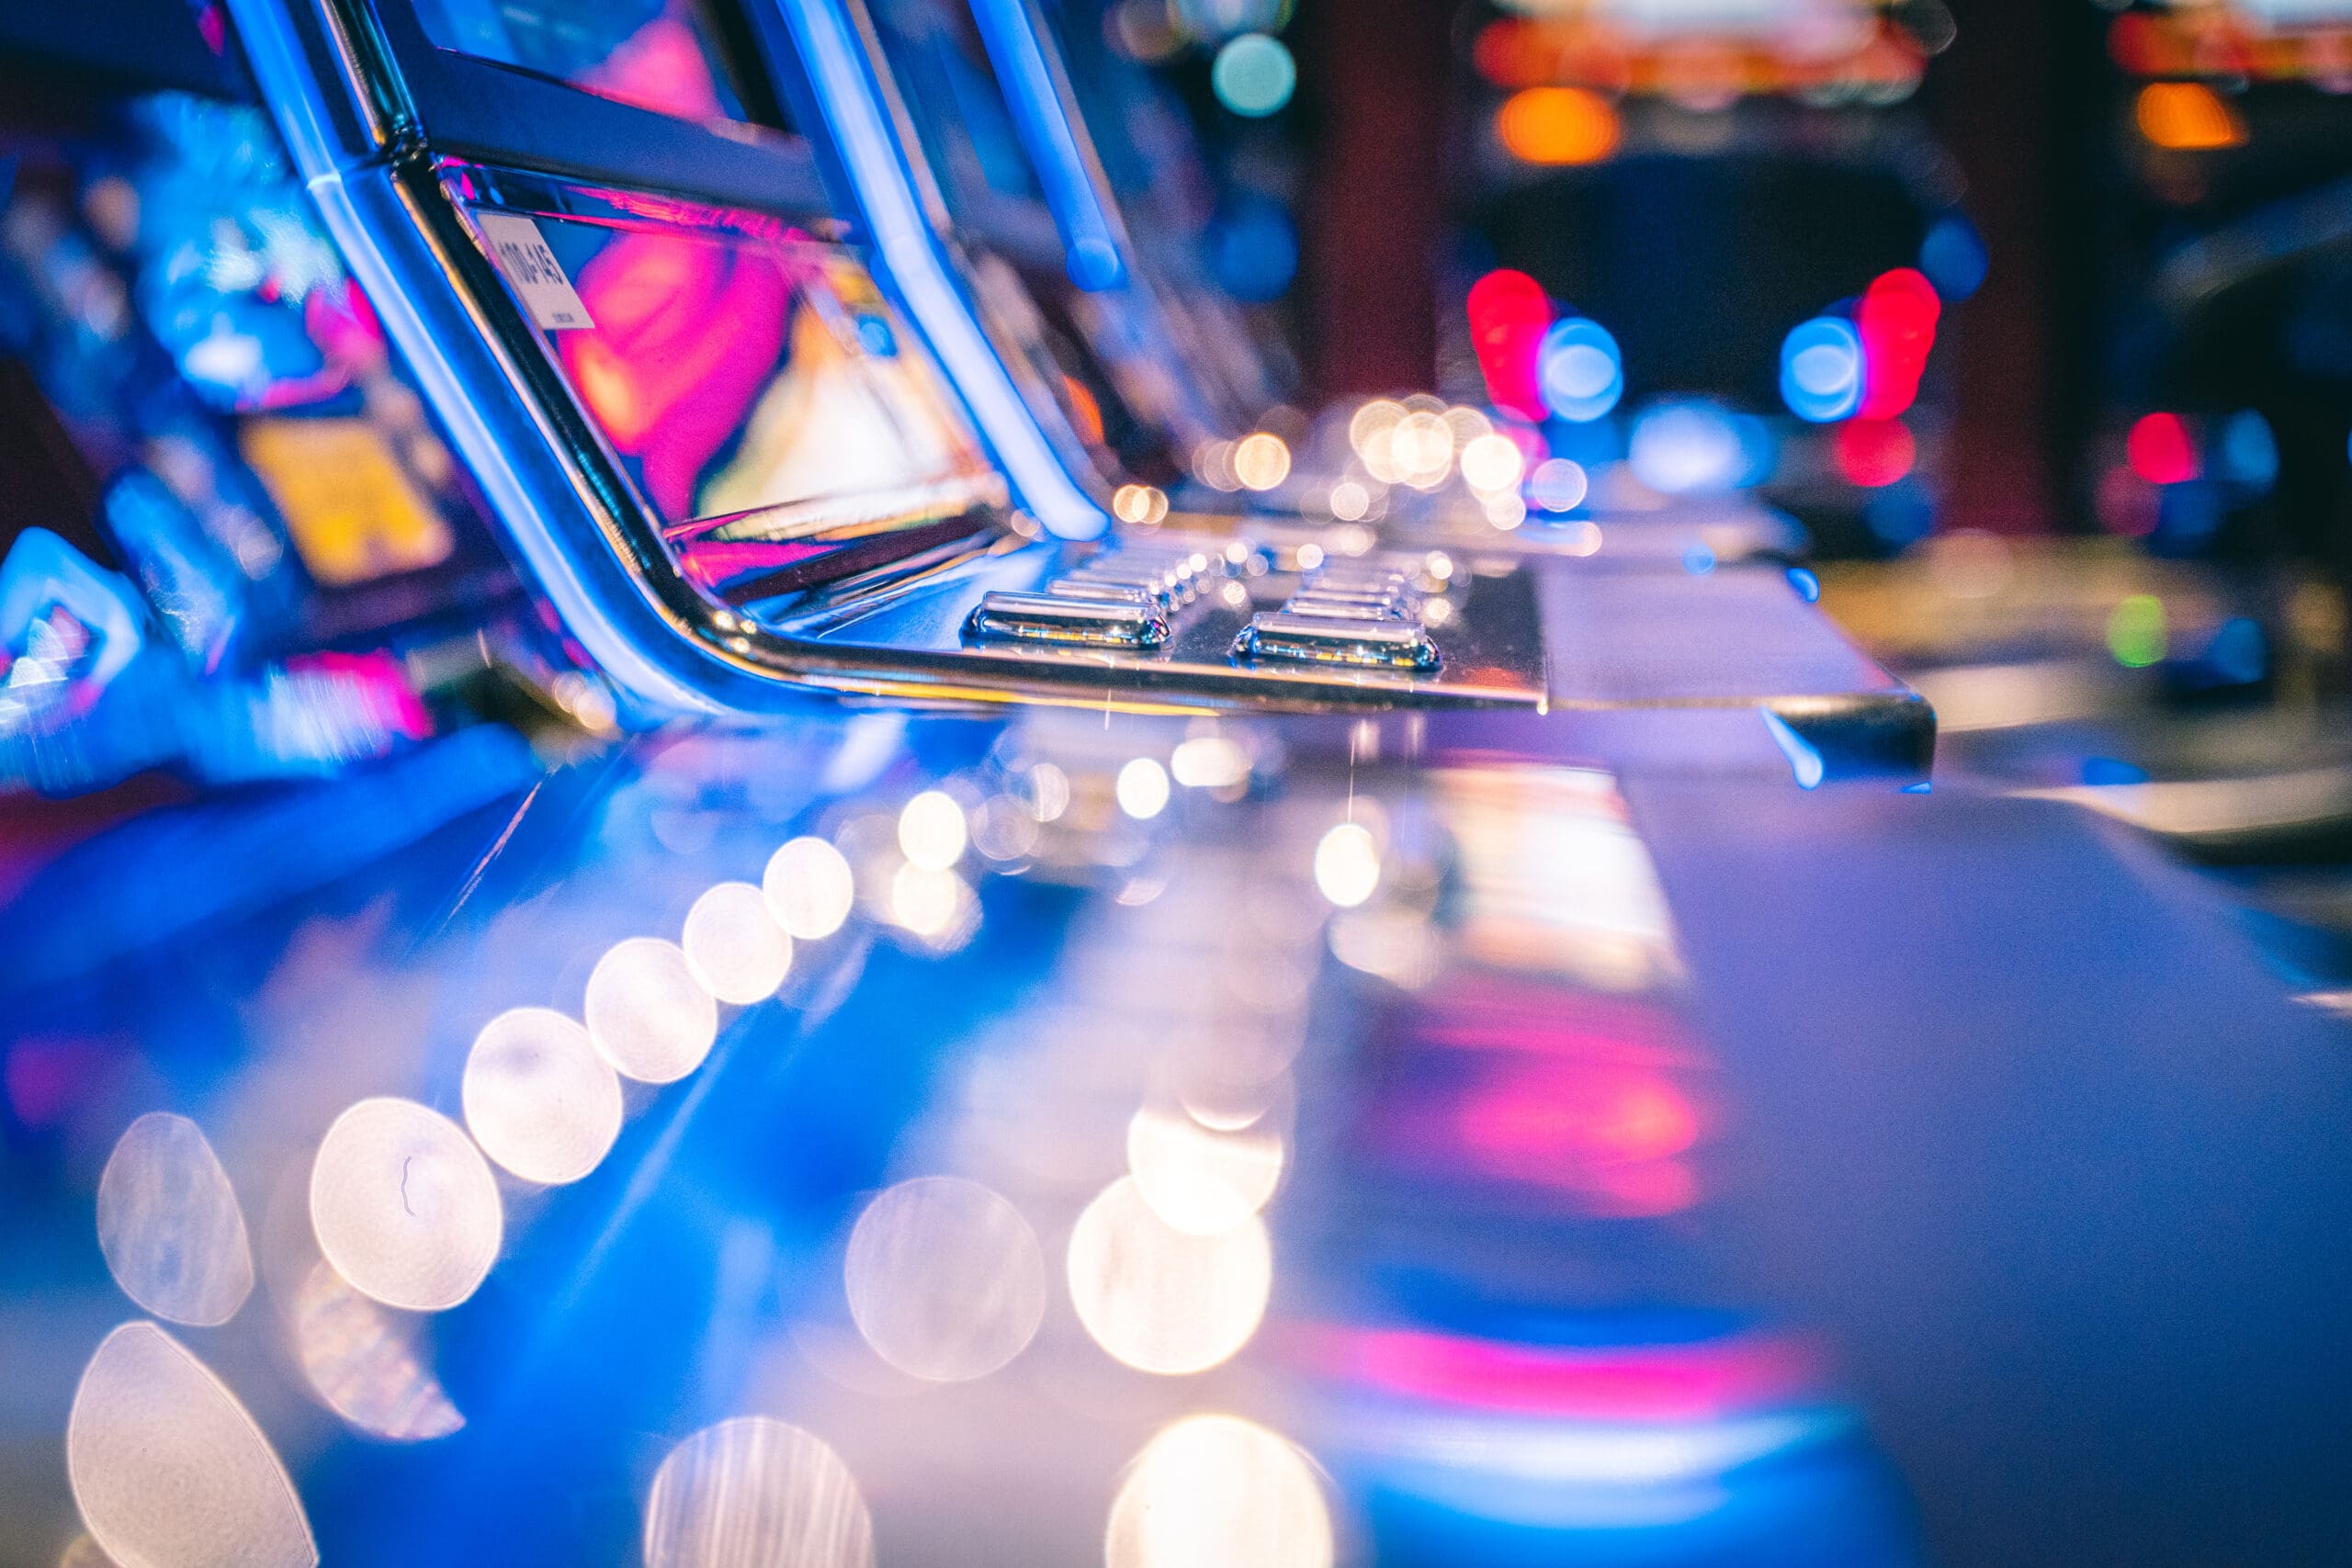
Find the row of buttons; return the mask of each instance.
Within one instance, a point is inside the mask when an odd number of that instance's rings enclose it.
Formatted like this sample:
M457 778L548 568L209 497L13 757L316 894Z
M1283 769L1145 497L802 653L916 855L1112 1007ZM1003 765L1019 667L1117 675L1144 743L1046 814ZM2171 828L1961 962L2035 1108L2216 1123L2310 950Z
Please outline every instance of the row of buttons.
M1166 541L1134 541L1090 558L1038 592L990 591L970 616L969 630L980 638L1148 650L1168 641L1171 616L1201 592L1215 576L1261 576L1270 564L1265 550L1238 540L1217 555ZM1329 563L1315 570L1279 611L1256 615L1233 645L1234 657L1250 660L1281 660L1417 671L1433 670L1441 660L1423 626L1407 573L1379 563L1351 560Z
M1317 570L1277 612L1258 614L1235 640L1236 657L1425 671L1437 668L1441 656L1424 627L1409 581L1402 570L1375 562L1339 561Z
M1237 544L1219 557L1173 542L1138 541L1093 556L1068 574L1049 581L1042 592L989 592L971 616L971 630L979 637L1062 644L1148 649L1161 645L1170 634L1170 616L1198 595L1215 571L1238 570L1253 557L1252 547Z

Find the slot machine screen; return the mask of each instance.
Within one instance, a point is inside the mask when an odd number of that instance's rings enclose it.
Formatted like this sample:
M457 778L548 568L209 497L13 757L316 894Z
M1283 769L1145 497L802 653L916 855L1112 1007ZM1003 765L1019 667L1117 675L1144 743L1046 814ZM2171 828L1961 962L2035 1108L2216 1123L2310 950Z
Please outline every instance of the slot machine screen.
M750 77L732 63L745 55L712 7L689 0L416 0L419 18L428 38L440 48L543 74L612 99L688 119L784 122L750 87Z
M940 371L849 252L778 220L683 209L681 223L619 212L605 218L521 213L478 205L471 210L492 256L569 386L659 520L688 574L714 587L842 541L845 534L952 520L1007 504L1007 491Z
M15 129L17 157L0 221L0 294L7 304L6 345L87 479L62 479L153 602L175 639L205 669L411 620L459 590L478 600L509 580L465 479L292 174L265 114L252 107L168 90L125 96L57 125L27 115Z

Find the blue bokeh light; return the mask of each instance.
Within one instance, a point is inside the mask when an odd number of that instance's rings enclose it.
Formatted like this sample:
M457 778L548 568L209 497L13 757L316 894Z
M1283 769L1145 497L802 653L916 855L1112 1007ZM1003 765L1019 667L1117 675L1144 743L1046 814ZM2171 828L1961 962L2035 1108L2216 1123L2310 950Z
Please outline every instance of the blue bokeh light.
M1982 286L1989 270L1989 254L1975 227L1964 217L1953 212L1930 227L1920 246L1919 266L1944 299L1953 301L1967 299Z
M1236 198L1216 216L1204 238L1209 264L1216 281L1234 298L1251 303L1269 302L1284 295L1295 278L1300 257L1299 237L1290 214L1280 202L1267 197L1246 194Z
M1613 336L1597 322L1583 317L1568 317L1555 323L1544 335L1539 352L1539 384L1546 406L1560 419L1575 423L1589 423L1606 416L1620 401L1624 389L1622 353Z
M1852 322L1832 315L1810 319L1792 330L1783 342L1781 364L1781 389L1785 403L1798 418L1815 423L1827 423L1850 417L1860 409L1864 390L1863 353L1860 334Z

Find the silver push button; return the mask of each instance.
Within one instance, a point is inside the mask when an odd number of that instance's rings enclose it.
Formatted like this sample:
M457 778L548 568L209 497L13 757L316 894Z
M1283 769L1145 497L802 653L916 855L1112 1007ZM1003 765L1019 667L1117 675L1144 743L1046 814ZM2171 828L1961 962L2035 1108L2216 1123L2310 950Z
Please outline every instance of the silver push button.
M967 631L978 638L1016 640L1067 646L1141 649L1156 648L1167 640L1170 627L1159 605L1141 597L1104 602L1041 593L989 592L967 620Z
M1234 654L1240 658L1415 671L1435 670L1441 659L1423 626L1402 619L1352 619L1283 611L1258 614L1235 640Z

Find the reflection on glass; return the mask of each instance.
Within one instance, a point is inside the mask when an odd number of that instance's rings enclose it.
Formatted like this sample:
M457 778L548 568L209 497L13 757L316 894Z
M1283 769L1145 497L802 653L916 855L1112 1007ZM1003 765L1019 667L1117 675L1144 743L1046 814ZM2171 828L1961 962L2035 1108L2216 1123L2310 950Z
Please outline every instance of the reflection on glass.
M701 120L744 118L740 94L728 71L706 7L690 0L418 0L418 13L428 38L442 48L537 72L605 96L678 117Z
M1592 986L1619 990L1638 989L1679 979L1681 968L1669 914L1652 863L1608 774L1581 769L1464 769L1445 771L1441 779L1445 811L1473 897L1460 933L1465 957L1501 967L1550 972Z
M354 1104L332 1124L313 1161L309 1196L311 1224L322 1255L350 1283L379 1303L413 1311L441 1311L467 1300L486 1276L503 1243L503 1215L496 1181L479 1150L454 1122L415 1101L382 1097Z
M697 899L686 917L682 941L683 951L696 980L718 1000L740 1006L752 1005L775 994L789 972L792 960L792 942L772 915L761 888L747 883L730 882L713 886Z
M623 1111L618 1080L581 1024L548 1009L514 1009L492 1020L477 1035L464 1068L460 1095L467 1124L484 1152L503 1168L528 1181L555 1186L582 1179L597 1166L616 1138Z
M294 1295L287 1316L297 1360L311 1389L325 1404L357 1430L388 1442L416 1442L446 1437L464 1427L464 1419L428 1365L420 1321L389 1310L356 1291L322 1260L313 1265Z
M1204 1236L1179 1231L1154 1212L1132 1177L1123 1177L1100 1194L1080 1215L1069 1244L1068 1275L1073 1303L1088 1333L1114 1359L1140 1371L1173 1376L1203 1371L1229 1359L1246 1345L1262 1320L1272 1289L1272 1251L1264 1224L1253 1214L1224 1232Z
M1203 1415L1178 1421L1153 1437L1126 1474L1113 1505L1104 1544L1107 1568L1329 1568L1334 1559L1334 1538L1329 1512L1314 1467L1296 1447L1261 1426L1230 1415Z
M1657 1562L1771 1561L1771 1548L1804 1541L1807 1561L1870 1565L1915 1562L1907 1523L1859 1450L1856 1417L1824 1395L1811 1358L1786 1339L1683 1313L1646 1321L1611 1314L1549 1323L1547 1334L1589 1333L1593 1343L1533 1343L1419 1330L1374 1329L1305 1336L1310 1357L1351 1389L1332 1416L1333 1459L1377 1491L1374 1527L1390 1541L1444 1541L1450 1550L1512 1560L1613 1561L1632 1551Z
M673 1450L657 1471L647 1504L643 1548L645 1568L870 1568L874 1559L871 1518L855 1480L831 1448L804 1430L768 1417L745 1416L699 1430Z
M132 1322L115 1329L94 1352L76 1390L65 1438L67 1466L76 1504L90 1535L113 1561L125 1565L172 1564L175 1568L311 1568L319 1556L302 1507L280 1459L244 1407L208 1368L153 1323Z
M231 1183L200 1129L187 1118L159 1112L139 1117L118 1141L101 1176L96 1203L97 1238L116 1283L141 1307L169 1321L208 1326L228 1322L252 1291L255 1271L244 1218Z
M682 1078L700 1066L717 1038L717 1006L712 995L697 981L684 953L677 945L651 938L630 938L613 946L596 964L588 982L584 1010L588 1031L597 1049L620 1075L643 1082L664 1084Z
M881 1358L902 1371L934 1382L964 1381L984 1376L1009 1362L1029 1344L1043 1318L1047 1292L1044 1255L1033 1229L1010 1201L978 1183L956 1178L924 1178L894 1185L871 1202L854 1226L847 1251L844 1277L850 1310L860 1332Z

